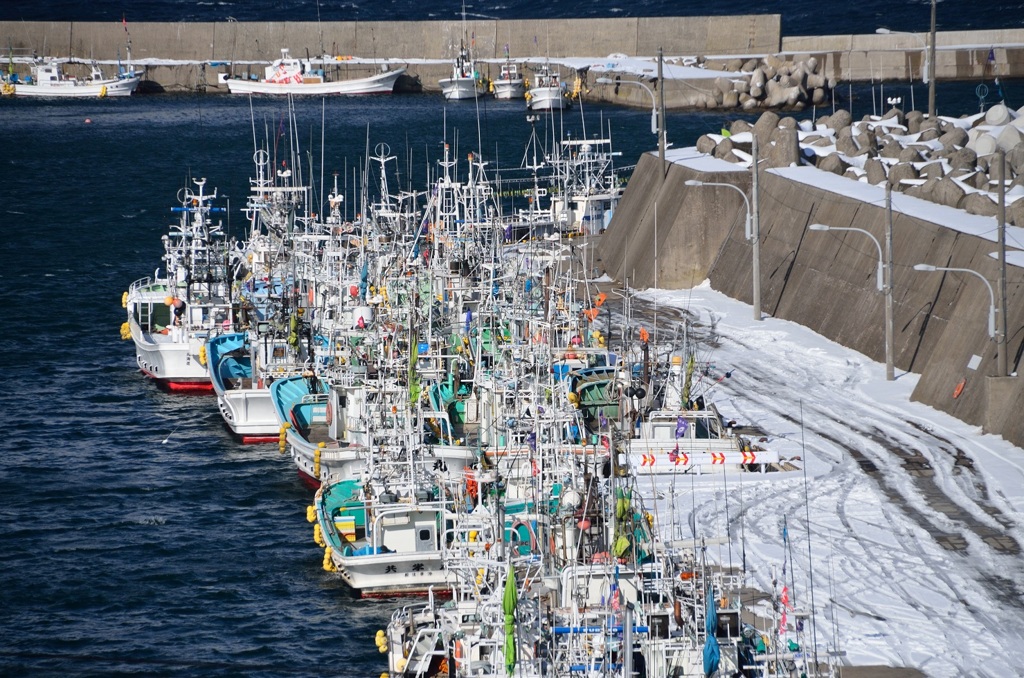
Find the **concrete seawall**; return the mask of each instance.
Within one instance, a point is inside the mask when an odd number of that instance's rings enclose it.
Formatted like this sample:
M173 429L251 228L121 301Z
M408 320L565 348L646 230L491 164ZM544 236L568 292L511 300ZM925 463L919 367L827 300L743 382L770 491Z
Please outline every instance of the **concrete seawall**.
M994 283L998 277L998 262L988 255L997 248L992 240L956 231L912 215L894 213L893 235L894 271L895 367L922 375L912 397L1024 447L1024 379L996 377L996 346L987 333L989 294L983 283L970 275L914 271L915 263L973 269ZM885 207L844 197L764 170L760 175L761 287L763 312L804 326L884 363L884 300L874 286L878 258L873 244L863 235L808 232L811 223L866 229L883 242L886 217ZM654 285L655 202L657 206L658 283L661 288L689 288L708 278L714 289L749 303L752 298L752 247L744 240L745 203L735 189L684 186L686 179L731 183L750 195L751 177L749 171L728 171L726 162L703 171L671 163L664 180L657 155L643 155L598 253L607 273L620 282L627 274L636 288ZM1011 372L1018 370L1024 337L1024 269L1008 265L1008 364ZM953 393L961 379L966 380L963 392L955 399ZM968 366L974 355L982 359L975 370Z
M781 18L778 14L713 17L528 20L467 20L465 26L459 21L395 22L310 22L130 23L134 58L200 62L269 62L280 55L280 49L287 46L295 56L327 54L398 60L444 60L453 58L466 35L479 59L503 59L506 44L514 57L553 58L586 55L598 57L614 53L653 56L661 46L669 53L688 54L729 53L739 51L770 53L778 51L781 43ZM22 22L0 22L0 36L18 54L41 54L115 60L119 47L123 57L126 34L120 23ZM216 72L225 70L193 64L154 66L148 76L167 89L217 85ZM437 89L437 79L447 75L451 65L415 63L410 73L419 76L425 88Z
M822 72L840 82L876 80L922 80L926 34L782 36L780 14L721 17L680 17L536 20L468 20L465 25L458 21L398 22L298 22L130 23L134 58L169 62L146 69L153 89L218 91L216 74L227 71L229 61L235 74L262 73L261 65L279 56L282 46L301 56L326 53L409 63L410 73L427 90L437 90L437 80L447 75L449 64L435 62L453 58L461 40L467 35L479 59L501 59L507 44L513 58L603 57L616 52L630 56L654 56L661 47L667 56L708 56L710 67L723 67L728 59L761 57L775 53L801 60L813 55L822 65ZM936 79L965 79L985 77L1024 77L1024 29L937 33ZM32 22L0 22L0 37L19 55L51 55L111 61L124 54L126 34L120 23ZM688 106L695 88L707 92L710 80L667 82L665 103L670 107ZM594 88L589 97L647 106L646 94L636 88L623 88L617 95L609 88ZM376 67L345 62L338 65L339 75L358 78ZM496 66L484 64L484 73L496 74ZM991 48L996 62L987 60Z

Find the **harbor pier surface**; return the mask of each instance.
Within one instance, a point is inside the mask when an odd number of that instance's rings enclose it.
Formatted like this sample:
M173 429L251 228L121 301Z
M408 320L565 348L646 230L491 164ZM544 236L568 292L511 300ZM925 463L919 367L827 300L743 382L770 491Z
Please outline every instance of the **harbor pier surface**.
M484 76L495 77L507 50L512 59L535 65L548 61L579 72L591 98L643 106L649 105L649 96L638 88L600 87L586 74L595 65L606 75L616 74L603 68L609 55L652 59L662 50L669 64L695 64L727 78L753 61L772 55L795 63L814 57L819 73L834 82L885 81L922 81L926 72L928 32L788 37L781 34L781 14L727 16L584 19L373 22L279 22L131 23L130 34L135 62L146 66L147 91L227 91L218 76L249 77L259 73L287 47L294 56L332 55L337 61L329 67L337 77L361 77L387 64L409 66L409 77L399 86L436 92L462 42L470 46ZM114 63L125 58L126 29L118 22L24 22L0 21L0 35L21 60L33 54ZM936 33L936 80L1024 77L1024 28L980 31L945 31ZM714 91L714 77L665 79L665 105L671 108L693 107L700 96ZM640 77L653 79L656 68ZM620 73L621 78L637 77L636 73Z

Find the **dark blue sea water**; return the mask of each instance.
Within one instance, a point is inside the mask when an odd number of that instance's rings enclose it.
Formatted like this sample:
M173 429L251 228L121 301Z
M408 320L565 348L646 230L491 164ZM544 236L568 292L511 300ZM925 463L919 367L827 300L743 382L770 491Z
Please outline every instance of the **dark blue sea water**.
M745 14L781 14L783 35L873 33L879 25L902 31L924 31L930 26L930 0L861 0L857 2L838 2L834 0L738 0L706 2L681 2L669 0L620 0L608 2L539 2L535 0L478 0L464 4L467 17L509 19L688 16L711 16ZM285 4L253 2L249 0L136 0L132 3L101 1L83 3L72 0L46 0L39 2L0 2L0 20L66 21L120 21L124 15L128 21L283 21L359 21L458 20L464 5L454 0L422 4L413 0L295 0ZM1024 4L1019 0L937 0L937 26L939 30L1019 28L1024 26Z

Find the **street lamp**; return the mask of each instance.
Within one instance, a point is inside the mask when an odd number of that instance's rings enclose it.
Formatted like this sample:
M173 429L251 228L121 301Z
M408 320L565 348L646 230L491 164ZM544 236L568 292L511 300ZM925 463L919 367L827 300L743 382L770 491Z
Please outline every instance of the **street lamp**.
M652 99L651 124L651 130L652 134L659 134L659 128L656 101L654 93L652 89L644 83L637 81L616 81L610 78L604 77L596 79L596 83L602 85L620 85L622 84L639 86L646 90Z
M916 33L901 31L895 31L884 27L876 28L876 34L889 35L908 35L913 37L919 41L922 47L924 57L924 61L922 73L922 81L925 85L931 82L929 67L929 62L928 45L926 41L920 34Z
M746 207L745 234L745 239L752 240L752 230L751 226L752 220L752 209L748 198L745 192L735 185L721 182L707 182L699 180L692 179L684 181L684 185L689 186L717 186L730 188L738 192L743 199Z
M990 297L990 305L988 319L988 333L990 338L996 338L995 310L996 311L994 291L989 281L981 274L971 269L962 268L940 267L921 263L914 265L914 269L918 271L944 271L970 273L983 281L987 287ZM1003 346L999 342L997 346Z
M834 227L827 225L816 223L808 226L809 230L816 231L854 231L867 235L875 245L878 253L878 262L876 278L876 284L878 291L882 292L885 297L885 341L886 379L890 381L894 380L894 331L892 299L891 264L891 248L890 252L890 273L887 281L885 274L885 260L881 243L873 234L866 230L854 227ZM891 243L891 237L887 231L887 244Z
M877 267L876 284L878 291L885 292L884 273L884 260L881 245L876 237L866 230L853 227L834 227L823 224L816 223L808 226L809 230L816 231L854 231L862 233L868 236L876 246L879 258Z
M726 187L737 191L742 197L746 207L745 238L753 244L752 252L753 258L752 269L753 283L752 298L754 319L761 321L761 306L759 240L759 235L756 222L755 213L745 192L735 185L721 182L708 182L691 179L684 182L685 186L705 186ZM753 170L756 176L756 163ZM756 150L754 156L756 161Z
M652 102L651 125L651 133L659 135L659 157L664 167L665 158L666 136L663 120L659 120L657 99L652 89L643 82L630 80L615 80L605 77L601 77L596 80L596 84L605 85L632 85L642 87L651 96Z

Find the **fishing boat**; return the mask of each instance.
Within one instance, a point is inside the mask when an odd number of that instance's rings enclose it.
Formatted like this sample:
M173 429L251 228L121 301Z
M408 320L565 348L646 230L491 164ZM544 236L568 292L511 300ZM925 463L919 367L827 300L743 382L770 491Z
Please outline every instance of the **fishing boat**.
M131 95L137 88L141 80L141 75L136 73L132 67L129 53L128 68L114 78L105 77L97 63L92 61L89 77L79 78L66 74L62 65L68 61L54 58L40 58L31 66L31 75L23 79L19 79L16 74L10 73L3 78L2 91L3 95L20 96L75 98L98 97L118 97Z
M558 194L552 197L550 211L559 231L566 234L589 235L600 233L609 226L624 188L615 167L615 159L622 154L612 150L611 134L602 138L580 139L566 139L560 142L558 152L548 157L547 161L554 169Z
M451 474L432 459L401 446L384 451L379 449L366 471L366 478L323 482L306 517L315 518L314 541L325 549L324 568L339 573L345 583L361 597L379 597L399 595L444 594L450 587L451 572L445 567L447 530L454 517L452 493L444 487L450 483Z
M281 57L266 67L264 78L256 80L232 78L227 74L221 74L220 79L232 94L313 95L352 95L393 93L396 80L407 70L403 68L391 69L385 65L383 71L367 77L337 80L329 80L326 76L326 66L338 63L328 57L316 60L293 58L286 47L281 49Z
M636 426L634 435L624 442L630 462L642 477L691 472L709 472L727 470L766 470L779 462L777 453L765 449L739 433L734 422L726 421L713 403L703 396L691 394L692 361L684 368L681 355L673 355L660 406L652 408Z
M305 326L297 323L294 332L289 328L282 329L267 321L259 321L250 331L225 333L210 338L205 346L210 377L221 415L229 429L244 443L275 442L279 440L280 425L273 404L269 387L274 379L298 373L308 365L308 353L302 340L307 334Z
M558 71L545 64L538 69L531 84L526 93L527 107L531 110L560 110L569 107L570 103L567 86L562 81Z
M162 386L174 391L212 391L212 386L207 369L205 344L210 337L232 327L234 321L230 296L230 270L232 253L227 246L222 222L214 224L211 216L226 209L212 205L218 192L205 193L206 178L193 180L197 191L185 187L179 191L179 206L171 208L180 218L163 238L166 274L161 276L158 268L153 276L136 280L123 295L122 302L128 317L121 329L121 338L134 340L138 367L144 374Z
M452 68L451 77L439 80L439 84L443 95L446 100L457 100L474 99L488 94L488 88L484 79L477 70L469 51L463 41L460 45L460 49Z
M507 58L501 65L499 77L492 81L491 88L495 98L500 100L521 99L525 97L526 91L526 85L525 80L518 69L518 65Z

